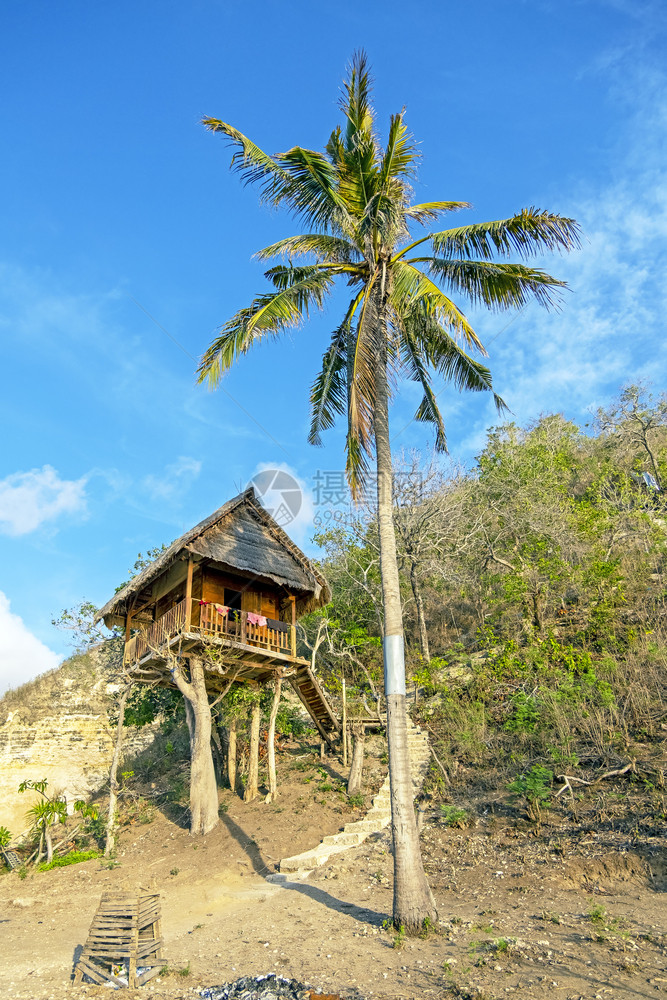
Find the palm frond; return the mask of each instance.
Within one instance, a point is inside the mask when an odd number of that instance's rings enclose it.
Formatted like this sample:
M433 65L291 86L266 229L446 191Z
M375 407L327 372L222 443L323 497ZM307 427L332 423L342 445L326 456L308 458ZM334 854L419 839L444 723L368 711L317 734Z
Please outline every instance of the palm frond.
M530 300L536 300L541 306L548 307L555 304L557 300L556 290L568 287L566 283L554 278L542 270L512 263L466 260L465 261L424 257L408 259L405 263L416 264L427 264L429 272L453 291L465 294L474 305L482 304L493 310L524 307Z
M244 184L259 183L261 187L260 197L262 201L273 202L277 192L284 184L289 182L289 177L274 157L266 153L246 136L231 125L215 118L205 117L201 123L210 131L220 133L225 136L236 150L230 165L233 170L240 173Z
M347 207L338 190L338 175L334 166L324 154L299 147L295 147L279 155L275 158L288 177L283 186L277 184L273 199L275 204L285 200L297 216L303 217L309 224L316 228L340 230L350 229L346 225L348 213Z
M370 453L362 443L355 430L349 429L346 438L345 448L346 454L346 464L345 468L347 480L353 500L357 501L362 497L364 487L368 481L370 469L369 457Z
M329 260L333 262L350 262L359 260L360 255L356 247L347 240L326 234L314 233L309 233L286 238L258 251L254 256L260 260L264 260L279 256L291 257L312 254L319 260Z
M375 275L361 292L358 298L362 306L356 327L350 326L346 353L347 365L348 432L346 442L347 457L346 468L351 491L355 499L368 471L368 458L373 451L372 435L375 400L375 369L378 353L378 325L375 320L372 296Z
M364 50L358 50L353 56L344 85L344 92L340 102L340 106L346 118L346 146L349 151L357 136L361 134L373 135L374 125L374 110L370 101L372 85L367 56Z
M331 289L334 278L330 271L317 270L281 290L257 296L249 306L240 310L224 325L203 356L197 370L197 382L207 381L214 388L239 356L247 352L255 342L270 334L276 335L286 329L297 326L307 317L312 306L321 307L326 293Z
M447 212L452 212L467 208L472 208L471 204L467 202L447 201L434 201L407 206L405 210L406 217L414 220L423 225L430 221L434 220L439 214Z
M311 408L311 424L308 439L311 444L321 446L321 432L332 427L336 416L345 413L347 393L347 349L352 319L363 293L359 293L351 302L341 325L334 331L329 347L323 356L322 367L311 388L310 400Z
M378 177L378 189L384 193L388 193L390 189L390 182L397 179L405 180L414 175L419 153L403 119L403 113L391 115L387 144L379 166Z
M420 353L418 345L414 341L409 329L404 327L402 331L401 344L402 361L412 379L420 382L424 391L424 396L415 414L414 419L420 422L428 422L433 424L436 430L435 447L438 452L447 452L447 445L444 421L440 412L427 367Z
M333 278L338 275L357 271L357 266L327 262L326 263L295 266L291 265L277 265L264 272L264 276L278 289L287 289L308 280L312 276L324 272Z
M486 353L475 332L463 313L433 281L430 277L413 265L403 260L395 260L391 266L391 280L390 301L398 317L406 315L420 303L422 308L437 322L444 325L450 333L457 337L463 337L467 344L472 345L482 353Z
M414 346L415 355L423 358L423 363L429 365L438 371L448 382L452 382L459 391L489 391L493 393L495 405L500 413L506 410L506 403L493 391L493 382L490 370L465 352L452 338L447 330L435 320L432 313L423 301L419 301L403 320L404 340L409 338Z
M515 253L522 257L529 257L543 251L571 250L580 246L580 228L574 220L532 208L523 210L511 218L450 229L443 232L432 234L432 243L437 254L449 258L479 257L488 260L496 255L505 256Z

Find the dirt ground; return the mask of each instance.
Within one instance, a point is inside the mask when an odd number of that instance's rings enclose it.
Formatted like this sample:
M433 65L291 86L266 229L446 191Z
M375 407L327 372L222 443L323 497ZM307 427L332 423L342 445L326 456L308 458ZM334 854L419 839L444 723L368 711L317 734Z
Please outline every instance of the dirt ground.
M560 1000L630 1000L667 995L667 852L664 836L630 836L607 824L594 829L584 823L547 822L539 832L490 801L469 830L445 826L438 808L426 813L422 833L423 855L440 914L440 925L424 939L405 939L383 926L391 913L391 847L388 833L376 835L313 872L307 880L279 885L266 880L282 857L307 849L361 813L351 811L335 788L336 762L322 768L313 760L311 770L291 771L277 804L245 803L224 792L220 826L208 837L194 841L178 821L157 810L153 821L124 827L114 868L95 860L19 879L16 873L0 876L0 997L45 1000L109 997L107 987L71 986L72 969L102 892L109 889L160 891L167 967L161 977L135 993L144 1000L195 996L198 989L272 971L346 998L450 998L551 997ZM376 786L382 775L378 754L371 775Z

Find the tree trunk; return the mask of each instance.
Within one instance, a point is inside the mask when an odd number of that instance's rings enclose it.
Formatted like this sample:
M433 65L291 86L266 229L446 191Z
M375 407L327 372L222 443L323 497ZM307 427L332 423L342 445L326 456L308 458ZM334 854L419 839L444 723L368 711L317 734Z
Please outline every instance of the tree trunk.
M229 757L229 731L228 727L224 725L218 717L215 721L215 728L217 732L217 736L220 749L221 763L221 784L228 779Z
M227 767L228 779L231 790L236 792L237 768L237 722L236 718L232 718L229 723L228 730Z
M416 565L411 562L410 569L410 581L416 608L420 641L420 646L422 657L427 664L430 660L430 654L428 638L421 588L417 576Z
M260 711L259 698L252 706L249 753L248 774L246 786L243 798L247 802L252 801L258 794L258 771L259 749Z
M118 769L122 756L122 746L124 730L124 720L126 703L131 687L129 683L122 692L118 708L118 719L115 744L110 770L108 816L107 820L104 856L109 857L115 845L115 830L117 805L119 785L117 777Z
M49 823L45 823L44 828L44 837L46 848L46 862L49 863L53 860L53 846L50 827Z
M348 796L354 796L362 793L362 781L364 757L364 750L365 728L362 724L354 724L352 728L354 740L352 759L347 786L347 792Z
M190 835L206 835L218 824L218 796L211 747L211 733L212 723L210 707L205 681L205 673L202 661L191 657L189 663L190 682L186 681L179 665L172 673L173 678L185 701L186 718L190 735L191 761L190 790Z
M274 684L274 694L269 721L267 739L267 757L269 788L269 792L266 801L270 802L274 801L277 795L277 786L275 756L275 728L281 693L282 679L280 675L276 673Z
M393 924L399 930L402 926L407 934L416 934L422 929L426 920L435 921L438 913L424 873L415 818L407 739L404 646L399 578L393 517L392 474L388 410L386 323L381 323L383 327L376 370L374 419L377 471L377 494L380 559L384 613L384 636L385 692L386 696L394 869Z

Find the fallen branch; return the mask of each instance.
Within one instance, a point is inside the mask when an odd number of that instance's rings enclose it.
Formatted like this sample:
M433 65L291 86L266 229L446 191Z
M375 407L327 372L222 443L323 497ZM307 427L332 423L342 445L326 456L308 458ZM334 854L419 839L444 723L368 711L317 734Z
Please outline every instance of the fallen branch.
M575 776L563 774L555 775L556 779L564 782L563 786L556 792L556 799L564 792L569 789L572 798L574 793L570 782L575 782L581 785L588 786L593 786L605 779L622 775L630 771L634 773L636 769L636 762L632 761L623 767L607 772L590 781Z
M445 768L438 758L432 746L430 746L430 750L434 760L441 772L445 780L446 785L451 788L451 783L450 778Z

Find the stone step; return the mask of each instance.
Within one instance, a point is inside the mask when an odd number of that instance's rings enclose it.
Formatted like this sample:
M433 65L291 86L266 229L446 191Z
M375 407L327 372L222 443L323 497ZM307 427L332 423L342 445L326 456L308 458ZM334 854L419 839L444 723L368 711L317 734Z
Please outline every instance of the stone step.
M370 818L368 813L366 819L357 821L346 825L343 832L347 833L362 832L368 834L379 831L384 828L391 818L391 814L389 813L380 817L379 815L374 818Z
M361 843L366 838L366 833L359 830L355 832L341 832L324 837L320 844L323 846L340 845L351 846L355 846Z
M387 827L391 820L390 780L388 774L381 787L373 798L371 807L362 819L347 824L341 832L325 837L317 847L292 857L280 861L280 873L299 873L298 877L304 877L313 869L325 863L331 856L342 852L360 844L370 835ZM410 762L410 774L414 795L418 793L430 761L430 745L428 735L416 727L408 719L408 751Z

